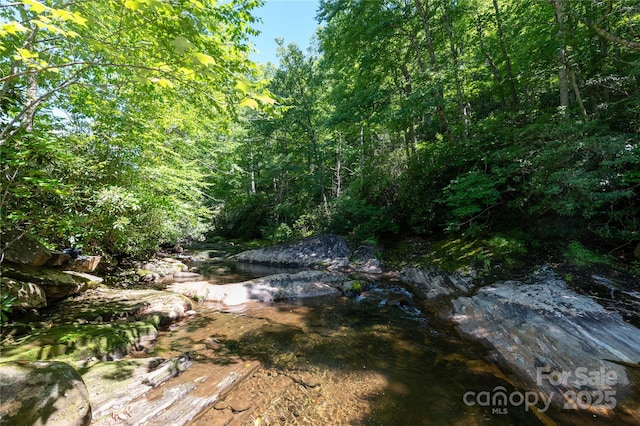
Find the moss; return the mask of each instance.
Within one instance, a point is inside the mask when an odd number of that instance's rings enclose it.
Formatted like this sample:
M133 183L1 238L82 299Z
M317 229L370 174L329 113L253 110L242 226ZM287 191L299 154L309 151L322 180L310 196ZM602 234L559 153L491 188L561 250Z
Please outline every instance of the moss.
M146 337L157 335L157 330L154 324L148 321L139 321L130 323L96 325L92 324L59 326L28 336L16 344L2 347L3 360L49 360L53 359L69 361L77 361L92 357L102 358L125 354L129 352L131 347Z
M571 241L563 252L565 259L571 264L575 266L596 266L596 265L612 267L616 261L612 256L603 254L590 250L582 245L579 241Z
M407 266L436 267L450 271L465 269L471 266L477 270L486 274L502 268L508 269L517 267L522 264L527 251L523 242L517 238L499 235L489 235L472 238L464 237L443 238L430 241L414 239L401 242L389 250L385 254L388 258L384 259L398 269Z

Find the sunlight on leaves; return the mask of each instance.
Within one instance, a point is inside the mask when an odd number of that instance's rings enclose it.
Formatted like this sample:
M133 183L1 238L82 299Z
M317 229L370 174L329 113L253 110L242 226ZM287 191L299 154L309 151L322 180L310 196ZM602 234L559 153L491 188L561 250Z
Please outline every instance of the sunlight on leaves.
M38 14L43 12L48 9L45 5L35 0L22 0L22 3L26 5L30 6L31 11Z

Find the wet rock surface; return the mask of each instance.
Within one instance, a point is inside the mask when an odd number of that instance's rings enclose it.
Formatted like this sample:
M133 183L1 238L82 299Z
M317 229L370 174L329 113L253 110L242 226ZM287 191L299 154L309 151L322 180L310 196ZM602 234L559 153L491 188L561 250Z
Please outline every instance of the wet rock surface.
M106 359L119 359L132 351L143 352L152 347L157 336L159 327L167 325L184 317L192 307L191 301L184 296L156 290L120 290L99 288L59 302L56 306L38 317L38 321L30 324L24 335L11 335L11 327L7 328L4 342L1 348L4 359L31 360L63 359L72 362L91 358Z
M58 303L56 312L51 313L53 321L76 321L81 320L99 322L108 322L119 319L123 320L128 318L139 319L149 319L159 326L164 326L183 318L192 307L192 302L186 297L168 292L151 289L128 289L124 290L101 287L71 298L66 299Z
M398 277L398 280L408 285L416 296L422 299L430 300L441 297L446 296L450 298L455 296L469 293L474 287L474 283L472 278L463 276L457 273L450 273L440 270L432 268L428 269L417 267L407 267L402 270Z
M29 330L40 338L15 353L30 354L26 359L64 359L76 365L90 390L94 425L275 424L362 424L366 421L381 424L418 424L425 419L460 425L471 419L490 417L481 408L462 405L462 394L472 387L469 378L479 386L515 386L525 390L537 386L536 368L542 366L552 371L570 371L575 377L578 362L588 369L617 373L615 390L620 398L635 385L630 370L637 367L631 352L638 349L635 329L590 299L573 292L549 270L525 281L500 282L477 291L470 278L429 269L405 268L396 282L372 282L383 279L376 270L379 265L370 246L349 255L347 246L346 256L309 256L324 259L310 267L343 269L346 273L317 270L271 275L246 281L191 281L212 267L220 274L237 277L236 267L192 258L170 261L159 255L158 268L147 261L153 281L171 280L170 289L199 301L213 301L218 303L194 305L182 295L154 290L120 290L99 288L61 301L41 319L42 331ZM423 317L416 302L450 309L453 300L453 317L464 334L486 343L492 357L466 353L470 342L450 327L431 329L434 321ZM633 299L634 290L622 290L607 277L595 276L594 281L612 301L624 293ZM360 318L347 308L347 314L335 315L338 305L365 302L372 308ZM281 304L274 301L309 297L311 305ZM543 387L544 392L586 390L572 382L573 388ZM603 332L611 326L620 339L607 341ZM406 317L419 326L404 337ZM493 415L498 424L522 424L519 417L510 417L506 423ZM317 298L313 296L349 294L353 299ZM590 385L588 391L615 389ZM399 311L404 319L386 316ZM90 342L105 342L86 350ZM537 414L543 423L549 420L542 414ZM447 343L433 345L439 338Z
M364 245L359 247L354 251L351 262L350 269L355 270L353 271L369 274L378 274L382 273L382 264L378 258L375 246Z
M593 300L575 292L549 268L540 268L526 281L506 281L483 287L472 297L462 297L454 300L452 318L463 332L484 342L493 350L499 360L517 372L528 384L538 388L560 405L579 404L575 397L581 392L589 392L593 399L586 408L595 410L612 408L612 398L625 396L629 388L630 382L625 368L620 363L638 362L640 355L640 329L624 321L618 313L607 310ZM598 396L611 396L606 400Z

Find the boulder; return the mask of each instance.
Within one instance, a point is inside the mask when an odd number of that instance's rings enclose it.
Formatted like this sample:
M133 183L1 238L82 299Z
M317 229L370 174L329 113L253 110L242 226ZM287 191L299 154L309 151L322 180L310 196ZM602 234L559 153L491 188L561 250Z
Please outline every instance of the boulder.
M191 301L186 297L169 292L149 289L132 290L103 288L98 288L58 302L59 311L64 312L64 316L69 320L99 321L110 322L120 318L134 317L138 318L151 319L159 326L163 326L183 318L192 307Z
M15 300L12 306L23 309L39 309L47 306L47 301L45 293L39 285L32 283L19 281L6 277L1 277L1 291L0 293L9 295L9 297L15 297Z
M265 302L284 299L326 296L336 296L341 294L339 288L345 279L344 274L319 271L304 271L294 274L277 274L254 280L239 283L220 285L211 284L206 281L179 283L168 286L168 290L190 297L197 300L218 302L228 306L238 305L254 301Z
M86 324L88 323L62 325L44 329L36 330L18 343L2 346L2 359L9 361L35 361L54 360L76 362L94 358L106 360L120 359L133 350L141 351L149 349L157 338L158 330L152 320L129 322L116 322L112 324Z
M382 273L381 262L377 257L375 251L377 250L372 246L360 246L354 253L353 259L350 266L354 271L369 274L378 274Z
M29 425L66 426L88 426L91 422L92 412L87 389L79 373L68 364L60 362L2 362L0 366L0 424Z
M174 293L154 290L123 290L98 288L58 302L56 309L48 312L40 317L44 322L25 338L16 341L17 343L0 347L3 359L32 361L52 359L74 361L96 358L109 360L118 359L133 351L137 353L145 352L153 346L157 337L159 327L169 324L186 316L192 305L188 298Z
M72 257L68 254L60 251L54 250L50 252L52 256L46 263L45 266L52 267L58 267L63 265L67 263Z
M254 263L287 267L316 267L330 269L345 269L349 264L350 250L345 240L338 236L330 234L311 237L295 243L278 245L269 247L246 251L233 256L230 258L238 262Z
M170 258L161 259L150 261L142 265L139 269L148 273L157 273L161 277L171 276L175 273L180 272L188 272L188 266L178 260Z
M400 281L412 288L414 294L420 298L430 300L443 296L453 296L466 294L473 289L473 279L456 273L449 273L436 269L424 269L417 267L409 267L403 269L398 277Z
M193 281L202 278L200 274L196 272L175 272L173 275L173 280L177 282Z
M67 262L63 264L65 269L74 271L79 272L90 273L95 271L101 260L101 256L80 256L75 259L71 258L67 260Z
M493 350L495 355L515 371L529 386L535 386L549 398L565 408L576 402L574 396L582 392L590 392L595 403L586 409L610 409L615 399L625 394L629 384L625 368L618 363L637 362L640 351L640 329L626 323L618 313L608 311L593 300L574 292L548 268L542 268L534 273L527 281L504 281L482 288L472 297L462 297L455 300L452 318L463 332L483 341Z
M103 279L92 275L73 271L62 271L50 268L41 268L29 266L24 266L20 267L16 265L3 264L3 275L13 278L20 281L36 284L43 289L49 301L54 301L75 294L80 293L92 288L95 288L102 283Z
M7 231L2 234L1 239L1 243L4 256L4 260L21 265L40 266L45 264L51 257L51 252L42 244L34 238L25 233L18 231Z

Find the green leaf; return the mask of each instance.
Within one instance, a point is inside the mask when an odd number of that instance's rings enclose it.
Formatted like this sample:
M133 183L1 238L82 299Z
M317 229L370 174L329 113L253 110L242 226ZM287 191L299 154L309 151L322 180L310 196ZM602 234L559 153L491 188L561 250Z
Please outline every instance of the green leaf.
M216 62L214 58L209 55L202 53L196 53L195 55L194 53L194 58L201 64L205 66L215 65Z
M9 34L15 35L19 33L20 32L25 32L30 31L20 23L15 21L3 25L2 27L2 31Z
M39 14L47 10L47 7L41 3L35 0L22 0L22 3L29 6L32 12Z
M196 47L189 41L189 40L182 36L177 36L171 43L174 47L177 53L182 55L183 54L191 49Z
M246 78L242 78L236 83L235 88L240 90L241 91L245 94L249 92L251 90L252 86L251 82L247 79Z
M254 98L258 100L264 104L271 105L277 104L277 100L265 94L256 94L258 95L254 95Z
M64 21L70 21L80 25L86 28L88 20L86 19L76 12L70 12L66 10L60 9L51 9L51 14L55 17L60 19Z
M136 0L126 0L124 6L125 4L125 7L133 11L139 10L138 9L140 5L140 2Z
M14 59L18 61L23 60L25 61L31 59L38 58L38 52L33 52L27 49L22 48L18 48L16 49L17 53L18 54L14 55Z
M251 98L245 98L244 100L240 102L240 106L243 107L247 107L253 109L259 109L259 105L257 101Z

